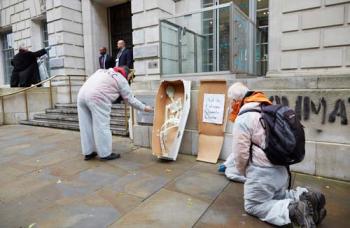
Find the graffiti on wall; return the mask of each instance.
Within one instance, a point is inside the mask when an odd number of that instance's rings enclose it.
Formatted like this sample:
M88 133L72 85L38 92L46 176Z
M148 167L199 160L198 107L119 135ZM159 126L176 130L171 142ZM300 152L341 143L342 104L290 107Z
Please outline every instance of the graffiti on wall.
M321 124L325 124L327 122L332 123L336 122L336 118L340 118L341 125L348 125L348 121L346 107L346 102L350 103L350 97L347 99L337 99L333 107L328 107L327 102L324 96L317 101L312 100L307 96L298 96L296 100L294 109L298 118L301 120L306 121L310 119L311 113L322 116L321 120ZM279 96L275 95L270 97L269 99L276 104L280 104L290 106L290 102L286 96ZM328 109L330 110L328 113Z

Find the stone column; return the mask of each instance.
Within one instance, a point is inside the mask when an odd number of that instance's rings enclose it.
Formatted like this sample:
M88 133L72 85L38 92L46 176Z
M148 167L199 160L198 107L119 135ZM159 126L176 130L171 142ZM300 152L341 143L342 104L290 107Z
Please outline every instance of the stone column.
M161 18L170 16L175 14L175 2L172 0L131 0L132 14L132 18L134 53L134 67L136 71L136 76L133 88L134 93L140 98L155 95L158 85L160 77L160 57L159 22ZM146 125L138 125L135 118L133 129L134 144L139 146L150 147L151 143L151 136L152 126Z
M103 46L108 47L108 41L109 37L108 30L108 23L107 8L97 3L90 0L82 1L83 30L84 42L85 66L86 74L90 75L98 69L99 69L98 56L99 58L99 48Z
M133 30L134 58L135 62L134 67L136 71L137 81L152 80L159 80L160 76L160 64L159 59L160 55L159 50L160 50L159 35L159 21L162 17L166 17L175 14L175 2L172 0L131 0L132 12L132 24Z
M83 36L82 13L82 5L80 0L46 0L47 14L47 18L49 38L49 44L53 47L50 51L50 59L51 75L60 75L67 76L60 79L56 84L63 86L58 88L58 102L65 103L70 102L69 75L71 78L71 84L75 85L72 89L72 101L75 102L75 97L80 85L82 84L85 73L84 47Z

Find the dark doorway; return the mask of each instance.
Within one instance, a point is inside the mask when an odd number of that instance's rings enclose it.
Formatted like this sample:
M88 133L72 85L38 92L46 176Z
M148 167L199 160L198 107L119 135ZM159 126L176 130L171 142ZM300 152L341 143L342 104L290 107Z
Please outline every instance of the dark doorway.
M131 7L131 3L129 0L129 2L114 6L109 8L108 12L109 14L109 23L110 37L111 47L113 58L117 55L118 50L117 49L117 41L123 39L126 43L126 47L131 50L132 50L133 45L132 40L132 20Z

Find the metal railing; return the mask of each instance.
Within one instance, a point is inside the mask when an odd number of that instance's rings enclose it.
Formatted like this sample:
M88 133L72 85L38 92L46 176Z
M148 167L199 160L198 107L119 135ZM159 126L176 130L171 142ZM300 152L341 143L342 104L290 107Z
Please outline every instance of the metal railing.
M1 105L2 115L2 121L1 125L5 125L6 124L5 117L5 97L8 97L23 93L24 102L25 106L26 120L29 120L28 94L28 90L29 91L35 88L48 82L49 84L48 89L49 87L49 104L50 108L54 108L53 93L52 88L55 87L65 87L68 85L54 86L52 85L52 81L57 78L60 77L68 77L69 102L73 104L72 85L72 76L75 79L79 77L83 77L83 82L85 82L88 76L84 75L56 75L49 78L31 86L32 87L28 87L6 94L0 94ZM125 116L124 120L126 133L128 130L129 126L128 117L127 112L128 114L128 107L127 103L124 103L124 112ZM131 75L132 73L131 79L131 83L134 78L134 70L130 70ZM133 110L130 111L133 112Z
M230 72L239 74L258 75L257 68L256 45L260 36L256 23L243 13L238 6L231 2L201 9L193 12L180 15L172 16L161 19L159 25L161 73L162 76L167 76L188 73Z
M52 86L52 82L54 78L55 79L59 77L68 77L69 96L69 100L71 104L73 102L72 93L72 83L71 79L72 75L56 75L51 77L36 84L34 84L30 87L25 87L27 88L20 89L14 92L11 92L7 94L2 94L0 95L2 111L2 125L6 124L5 118L5 114L6 112L4 103L5 101L4 97L8 97L23 93L24 100L25 106L26 120L29 120L29 116L28 97L28 91L29 91L48 82L49 84L48 89L49 87L49 100L50 108L53 108L54 103L53 100L52 88L55 87L66 87L66 85L62 86ZM87 76L85 75L74 75L75 79L77 77L84 77L83 81L85 82Z

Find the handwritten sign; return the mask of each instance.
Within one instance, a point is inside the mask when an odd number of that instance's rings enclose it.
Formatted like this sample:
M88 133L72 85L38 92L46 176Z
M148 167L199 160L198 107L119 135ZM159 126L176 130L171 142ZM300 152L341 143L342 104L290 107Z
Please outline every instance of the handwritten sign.
M223 124L224 111L225 101L225 95L223 94L204 94L203 115L203 122L217 124Z

